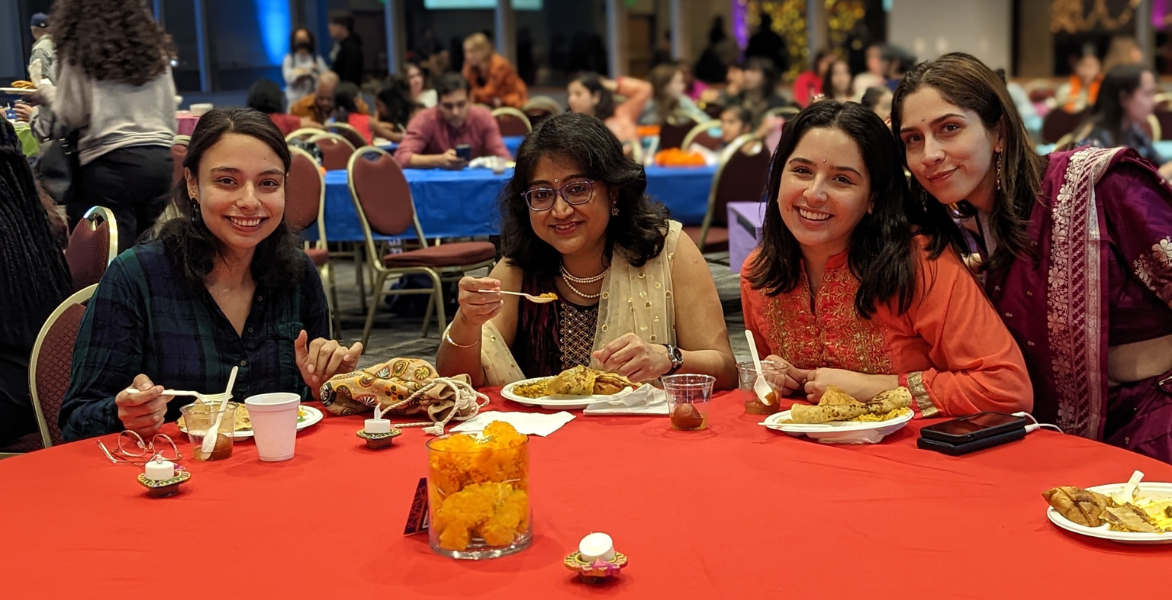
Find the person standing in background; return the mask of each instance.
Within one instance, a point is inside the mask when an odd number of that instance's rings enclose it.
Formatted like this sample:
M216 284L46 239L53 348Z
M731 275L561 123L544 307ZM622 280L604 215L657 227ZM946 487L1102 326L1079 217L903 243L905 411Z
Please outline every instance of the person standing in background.
M784 39L773 30L773 22L770 15L766 14L761 16L761 21L757 31L750 37L745 52L746 60L753 57L758 57L770 60L778 73L784 74L789 69L789 58Z
M61 124L77 131L80 169L75 175L69 199L64 200L72 228L92 206L103 206L111 210L117 219L119 251L132 247L140 234L151 228L168 203L174 175L170 149L176 134L176 90L169 63L169 38L151 17L145 0L57 0L52 18L59 52L57 91L50 107Z
M31 20L31 30L35 42L32 48L29 66L30 79L34 80L34 85L39 85L40 78L48 79L52 83L56 84L56 53L49 26L49 17L43 13L36 13ZM33 64L40 62L39 78L35 75Z
M471 89L471 98L474 103L484 104L493 108L507 106L520 109L528 100L527 87L506 58L496 53L487 36L482 33L475 33L464 40L464 57L463 74Z
M283 75L286 85L285 95L290 108L305 97L313 94L317 86L318 79L328 68L321 56L317 55L315 40L313 35L308 28L300 27L293 31L290 40L290 49L283 62Z
M330 54L331 67L341 80L353 83L361 87L364 67L362 40L353 30L353 18L348 15L339 15L332 18L329 27L329 35L335 42Z

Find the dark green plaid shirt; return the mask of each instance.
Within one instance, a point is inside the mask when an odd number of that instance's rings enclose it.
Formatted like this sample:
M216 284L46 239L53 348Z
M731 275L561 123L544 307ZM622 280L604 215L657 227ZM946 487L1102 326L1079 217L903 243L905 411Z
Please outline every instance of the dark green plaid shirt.
M237 402L253 394L272 392L296 392L309 399L310 393L295 363L294 341L303 328L311 340L328 336L328 308L319 276L307 256L301 279L271 290L259 284L241 337L203 285L191 285L166 255L160 242L150 242L122 253L108 268L86 310L74 349L71 383L60 412L60 424L65 440L74 440L123 430L113 398L141 373L165 388L215 393L225 390L232 366L240 367L232 394ZM175 398L168 406L166 421L178 420L181 406L191 402L191 398Z

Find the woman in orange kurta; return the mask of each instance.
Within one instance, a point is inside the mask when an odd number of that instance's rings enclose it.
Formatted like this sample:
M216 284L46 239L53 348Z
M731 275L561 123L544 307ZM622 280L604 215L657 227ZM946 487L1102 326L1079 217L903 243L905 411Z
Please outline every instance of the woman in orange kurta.
M1032 390L1021 351L958 256L949 249L934 257L926 247L936 233L925 227L916 236L911 232L924 208L909 197L892 136L877 116L856 104L825 101L813 104L787 125L770 171L770 206L763 229L762 243L747 262L741 289L746 328L754 332L759 353L787 364L785 386L815 402L831 384L862 400L902 385L911 391L917 416L965 415L986 410L1009 412L1032 409Z
M483 104L495 108L504 106L521 109L528 100L528 92L526 84L516 72L512 64L504 57L495 53L491 43L483 33L475 33L464 41L465 62L462 74L469 83L473 102Z

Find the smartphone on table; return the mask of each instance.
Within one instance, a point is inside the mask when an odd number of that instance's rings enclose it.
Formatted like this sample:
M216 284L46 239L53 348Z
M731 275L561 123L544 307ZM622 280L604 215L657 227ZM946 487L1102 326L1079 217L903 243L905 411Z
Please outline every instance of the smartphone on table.
M1025 418L1003 413L991 412L983 412L924 427L921 431L921 436L917 443L918 447L936 451L951 455L961 455L1024 438L1028 422Z

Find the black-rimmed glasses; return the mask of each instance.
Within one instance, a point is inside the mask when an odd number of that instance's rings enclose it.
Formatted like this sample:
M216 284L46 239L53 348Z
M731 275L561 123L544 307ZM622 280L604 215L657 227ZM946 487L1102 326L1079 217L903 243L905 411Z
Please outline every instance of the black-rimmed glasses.
M531 210L539 212L549 210L553 207L559 194L569 205L580 205L591 201L594 181L587 179L574 179L555 189L546 187L531 189L521 194Z
M172 462L177 462L182 459L175 442L165 434L155 434L148 444L136 431L124 430L118 435L116 450L112 451L108 449L102 441L96 442L104 454L112 463L125 463L139 466L143 466L157 456Z

